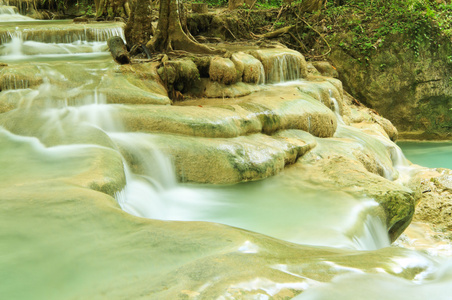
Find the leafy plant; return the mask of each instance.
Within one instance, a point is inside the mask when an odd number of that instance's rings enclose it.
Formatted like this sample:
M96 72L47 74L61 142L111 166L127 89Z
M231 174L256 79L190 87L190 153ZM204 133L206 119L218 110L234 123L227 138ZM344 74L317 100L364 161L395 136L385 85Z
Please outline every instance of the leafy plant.
M356 54L361 57L369 57L373 51L377 51L384 43L386 39L393 35L402 35L406 37L407 42L405 46L413 51L415 56L419 56L421 47L425 45L436 49L441 46L440 42L434 38L448 33L452 37L452 5L437 4L433 1L431 2L420 0L351 0L340 6L329 1L324 14L328 23L332 24L332 30L342 31L349 33L352 37L351 41L347 42L343 42L339 45Z

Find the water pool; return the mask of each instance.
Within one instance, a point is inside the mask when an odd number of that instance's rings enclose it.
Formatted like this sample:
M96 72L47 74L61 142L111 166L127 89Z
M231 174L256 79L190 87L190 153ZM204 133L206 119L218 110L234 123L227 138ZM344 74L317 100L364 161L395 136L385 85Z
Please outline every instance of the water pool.
M397 143L401 148L407 159L411 161L412 163L427 167L434 168L445 168L452 169L452 141L443 142L409 141L405 141Z

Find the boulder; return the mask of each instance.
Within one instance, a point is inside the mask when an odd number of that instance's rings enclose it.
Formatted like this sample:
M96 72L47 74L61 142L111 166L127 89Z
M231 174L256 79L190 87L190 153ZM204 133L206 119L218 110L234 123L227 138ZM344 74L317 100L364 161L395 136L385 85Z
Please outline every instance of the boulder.
M239 81L242 81L246 83L265 83L265 74L263 66L261 62L257 59L250 55L243 52L237 52L232 55L231 60L235 65L239 79Z
M332 77L337 78L339 77L339 75L335 67L332 66L329 62L323 61L315 61L311 63L318 71L322 76Z
M209 76L211 80L226 84L231 84L237 82L238 73L233 62L227 58L217 57L213 57L210 63L209 70Z

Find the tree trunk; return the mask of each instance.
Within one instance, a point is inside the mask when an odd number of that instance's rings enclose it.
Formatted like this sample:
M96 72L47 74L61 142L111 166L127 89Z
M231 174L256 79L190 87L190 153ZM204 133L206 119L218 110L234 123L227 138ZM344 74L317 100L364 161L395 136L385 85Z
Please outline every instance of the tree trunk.
M208 5L205 3L192 3L192 11L195 13L201 13L203 14L208 13Z
M126 25L125 30L125 36L127 44L131 49L135 45L145 45L149 41L151 37L154 33L152 25L152 19L151 15L152 11L150 6L151 2L148 0L137 0L133 12L130 17Z
M130 12L130 8L127 0L95 0L96 12L96 17L105 17L108 19L112 19L115 17L119 17L124 18L128 17Z
M181 21L181 18L183 14L183 7L180 5L179 0L160 0L159 21L153 38L145 45L153 52L165 52L173 50L182 50L194 53L210 54L217 53L221 53L222 51L214 49L198 43L191 36L189 32L184 32Z
M255 0L229 0L228 3L228 9L231 10L235 9L244 5L245 4L249 7L250 7L254 4Z
M242 6L244 4L244 0L229 0L228 5L228 9L231 10L236 9L238 7Z
M314 12L320 10L324 4L325 0L304 0L300 5L300 10L304 12Z

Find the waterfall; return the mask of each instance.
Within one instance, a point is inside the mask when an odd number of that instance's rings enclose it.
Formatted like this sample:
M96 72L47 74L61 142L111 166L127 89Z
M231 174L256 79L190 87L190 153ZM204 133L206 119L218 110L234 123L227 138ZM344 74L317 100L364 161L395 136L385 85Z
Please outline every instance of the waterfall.
M77 24L66 22L62 22L48 29L45 24L41 25L40 21L32 20L35 22L30 22L30 25L24 25L20 27L21 32L23 41L31 41L43 43L64 44L69 44L81 42L87 42L91 43L96 42L106 42L111 36L119 36L124 39L123 23L94 24ZM12 28L7 26L4 28L0 28L0 38L1 44L9 43L19 29L19 27L14 27Z
M265 75L265 83L278 83L300 79L304 75L302 71L304 67L305 63L304 57L298 52L287 49L282 50L280 49L276 50L272 49L262 49L255 51L250 51L250 53L262 63Z
M343 125L339 126L335 134L335 137L345 138L349 138L355 140L360 143L363 147L368 148L373 150L376 155L372 157L379 166L379 175L380 175L389 180L395 180L399 175L397 171L394 167L391 157L389 153L390 146L395 146L395 144L385 137L378 137L372 136L350 126Z
M265 84L266 82L266 77L264 68L262 64L262 62L259 66L259 77L258 84Z
M292 55L284 54L274 56L270 63L269 69L266 78L266 82L270 82L275 83L279 82L290 81L298 79L301 77L301 72L300 61L298 57Z
M160 219L166 219L170 217L168 210L168 206L163 196L166 191L176 187L176 183L175 172L172 163L169 158L156 148L151 136L146 134L132 133L109 133L109 135L123 154L126 178L126 185L124 189L116 194L116 198L122 209L133 215L142 217ZM140 170L136 170L138 166ZM125 156L129 157L126 160Z
M12 74L8 74L7 76L2 76L1 79L0 86L2 90L8 90L25 89L29 88L30 82L26 79L20 79L16 76Z
M333 97L332 91L333 90L329 89L329 93L330 101L332 102L333 112L335 113L338 123L343 125L345 124L342 117L340 113L340 110L339 105L337 99Z
M394 144L392 144L390 148L390 154L393 164L396 168L400 168L409 167L410 165L409 161L406 158L401 149L398 145Z
M203 168L211 168L220 175L229 168L244 173L261 167L256 162L267 161L271 149L285 150L292 157L314 140L318 145L310 153L344 142L340 155L359 155L389 179L409 165L399 148L385 138L380 139L348 126L339 126L335 138L313 138L298 130L284 130L288 137L258 133L228 138L197 137L164 133L127 132L125 128L153 131L154 117L160 111L170 112L189 119L194 132L201 126L216 128L217 121L195 121L207 110L222 122L220 109L227 111L229 120L242 124L236 113L247 114L245 106L229 105L180 107L150 105L124 101L121 94L136 100L135 88L140 84L154 84L147 72L155 72L144 64L121 67L120 74L105 46L105 40L112 35L123 35L122 28L116 24L72 24L58 21L48 28L37 21L31 25L4 23L0 31L6 37L0 46L0 58L9 65L0 68L0 140L2 159L1 223L4 228L0 246L8 255L0 260L1 294L10 299L92 298L105 292L105 298L138 297L148 290L150 298L198 297L223 298L290 298L305 290L314 289L301 299L342 299L333 293L349 287L346 299L372 299L372 295L380 293L375 299L421 295L439 300L450 289L451 265L433 270L435 264L405 249L390 246L383 207L359 193L367 188L354 181L344 190L328 177L330 168L318 173L302 158L280 174L263 180L231 185L213 185L176 182L189 168L196 167L202 179L212 175ZM300 57L289 51L279 57L275 51L263 49L258 83L292 80L303 76ZM330 106L342 125L341 106L330 91ZM317 116L311 113L306 120L308 127L318 126ZM4 293L5 287L27 293L22 297ZM166 289L165 284L182 279L187 286L174 285ZM170 127L186 123L164 119ZM282 169L285 158L277 153ZM338 170L339 176L348 176L349 172ZM282 111L291 114L291 104ZM324 108L329 123L331 112ZM246 117L243 127L253 121ZM273 94L257 94L270 99ZM317 163L333 163L329 158ZM135 276L142 285L135 286ZM407 281L394 276L415 279ZM272 171L265 166L262 172ZM402 287L403 294L394 287Z
M11 6L1 6L0 4L0 16L3 15L19 15L19 13L17 7Z
M9 22L22 22L35 21L34 19L24 16L20 14L18 9L14 6L9 6L0 4L0 23Z
M364 222L364 228L363 233L359 236L353 236L353 241L355 242L357 250L374 250L390 246L390 240L388 235L386 226L378 216L368 215Z

